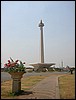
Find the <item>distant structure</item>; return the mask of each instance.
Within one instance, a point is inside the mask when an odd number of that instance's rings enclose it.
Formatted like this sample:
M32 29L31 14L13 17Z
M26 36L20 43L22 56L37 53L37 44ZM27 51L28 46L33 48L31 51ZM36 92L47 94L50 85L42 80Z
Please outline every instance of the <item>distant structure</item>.
M43 24L42 19L39 24L41 37L41 59L40 63L33 64L29 64L33 66L34 66L35 70L41 70L42 72L43 68L48 68L53 65L55 65L55 63L44 63L44 50L43 37L43 30L44 22Z
M63 61L61 61L61 66L63 69Z

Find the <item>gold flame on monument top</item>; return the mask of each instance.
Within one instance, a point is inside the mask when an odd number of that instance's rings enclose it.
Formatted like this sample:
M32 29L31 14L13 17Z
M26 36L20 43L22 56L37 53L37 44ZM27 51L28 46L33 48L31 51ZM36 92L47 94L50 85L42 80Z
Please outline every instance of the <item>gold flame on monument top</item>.
M42 19L39 24L39 27L43 27L44 25L44 23L42 23Z

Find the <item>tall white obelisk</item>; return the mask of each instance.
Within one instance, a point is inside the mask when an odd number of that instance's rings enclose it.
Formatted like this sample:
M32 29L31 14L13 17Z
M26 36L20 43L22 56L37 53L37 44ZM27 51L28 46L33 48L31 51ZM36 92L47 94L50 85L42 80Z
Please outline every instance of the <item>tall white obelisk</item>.
M41 32L41 63L44 63L44 51L43 38L43 28L44 24L42 23L42 19L39 24L39 25Z
M40 58L41 62L39 63L29 64L33 66L34 66L35 71L42 71L44 67L45 68L48 68L53 65L55 65L55 63L44 63L44 50L43 37L43 29L44 23L42 23L42 19L39 24L40 29L41 41L41 49L40 47L41 51L41 56L40 54L41 60Z

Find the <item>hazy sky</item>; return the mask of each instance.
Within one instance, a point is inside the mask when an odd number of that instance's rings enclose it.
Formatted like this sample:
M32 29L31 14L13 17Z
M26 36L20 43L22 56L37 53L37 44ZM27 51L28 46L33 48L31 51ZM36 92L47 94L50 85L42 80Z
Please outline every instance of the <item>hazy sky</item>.
M69 65L70 66L75 66L75 1L2 1L1 4L1 59L2 65L7 62L7 61L11 56L14 60L18 59L26 62L26 64L32 63L36 63L40 62L40 29L38 26L39 23L42 18L44 25L43 29L44 43L44 56L45 62L49 63L53 62L56 63L56 66L61 66L61 61L63 60L64 67L65 66Z

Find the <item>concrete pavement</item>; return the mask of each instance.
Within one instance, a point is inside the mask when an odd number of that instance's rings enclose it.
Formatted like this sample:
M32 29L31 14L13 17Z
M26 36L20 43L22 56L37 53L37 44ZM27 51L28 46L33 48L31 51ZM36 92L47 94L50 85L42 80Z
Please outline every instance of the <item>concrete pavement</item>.
M28 91L27 90L27 94L25 91L25 94L17 97L17 99L60 99L59 90L58 81L58 77L62 75L59 75L55 74L57 75L52 75L44 79L38 83L34 86L33 87L33 88Z

